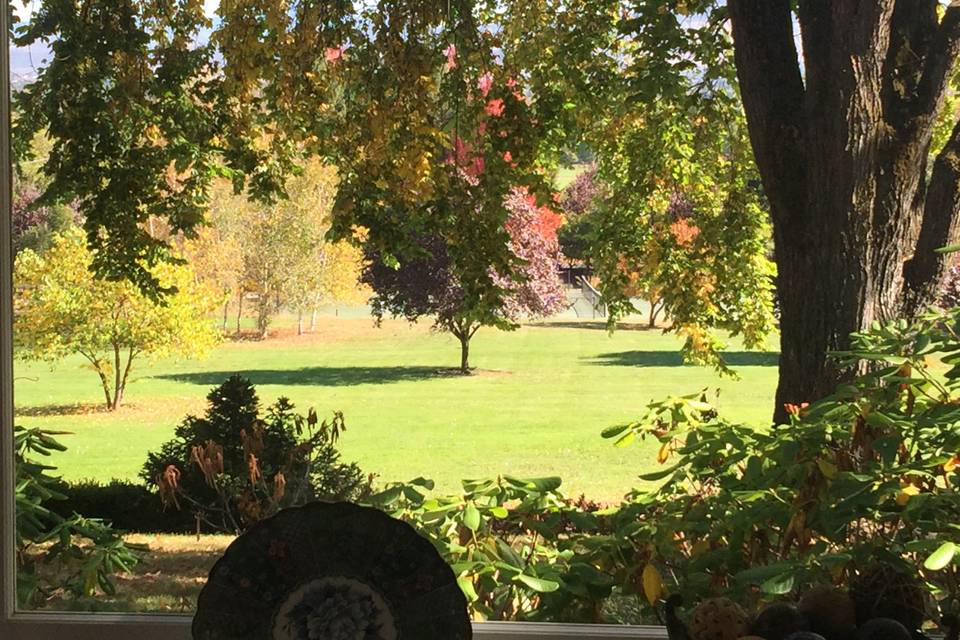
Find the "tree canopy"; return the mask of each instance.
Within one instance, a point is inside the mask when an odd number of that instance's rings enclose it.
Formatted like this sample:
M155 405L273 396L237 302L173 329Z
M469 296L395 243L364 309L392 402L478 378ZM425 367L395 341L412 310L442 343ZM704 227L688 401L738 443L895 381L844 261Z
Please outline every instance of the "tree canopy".
M167 257L166 245L141 229L149 214L167 218L172 229L191 234L201 220L213 174L222 173L260 198L282 197L287 176L305 156L316 155L340 171L331 232L340 239L367 228L365 244L388 264L412 257L426 233L441 237L469 305L501 305L503 292L490 274L513 272L519 264L507 249L505 198L518 185L546 202L550 169L566 150L586 143L612 193L598 232L605 298L615 312L629 308L621 259L632 262L647 249L648 218L665 215L670 198L679 192L696 204L700 243L731 244L731 250L697 255L700 296L670 301L677 327L693 327L709 347L712 329L733 330L755 344L770 329L768 229L776 256L782 355L778 405L814 399L849 373L830 366L825 354L876 319L914 313L932 300L946 267L935 249L956 239L958 226L957 117L944 111L960 42L960 7L942 8L936 0L881 0L860 11L861 3L773 0L563 1L424 0L370 3L255 0L222 4L214 27L199 3L46 0L18 34L19 44L49 39L55 55L17 99L19 140L46 129L54 142L43 170L51 179L44 201L77 200L99 272L157 290L147 267Z

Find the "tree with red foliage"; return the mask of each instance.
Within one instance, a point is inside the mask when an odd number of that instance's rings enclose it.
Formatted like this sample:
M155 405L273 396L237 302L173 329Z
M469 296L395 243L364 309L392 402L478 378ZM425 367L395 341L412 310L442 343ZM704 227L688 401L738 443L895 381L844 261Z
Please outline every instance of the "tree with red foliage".
M563 309L565 305L564 291L557 272L560 253L557 230L563 220L557 213L536 204L535 198L523 189L514 188L504 203L507 213L505 228L508 249L513 258L513 272L502 276L491 266L485 276L492 278L500 295L479 298L467 295L448 244L437 234L420 234L413 241L420 251L392 262L368 246L362 281L373 289L372 312L379 320L386 314L414 321L424 316L434 316L434 329L451 333L459 340L461 347L461 372L469 373L470 340L482 326L493 326L502 330L513 330L523 318L547 317Z
M32 182L17 180L14 186L11 211L11 225L13 249L15 254L23 249L28 248L41 253L49 247L55 234L63 231L76 221L74 212L69 207L62 205L49 206L36 204L42 190Z
M546 207L538 206L534 197L522 189L514 189L507 198L506 205L509 215L505 226L510 238L509 247L512 254L522 261L518 266L516 275L507 277L495 276L495 281L509 293L504 297L503 314L513 322L518 322L521 317L548 317L562 310L566 303L565 293L557 271L561 255L557 232L562 222L561 216Z
M590 264L591 239L594 235L596 222L595 209L605 196L604 187L598 178L596 165L592 165L577 176L562 192L560 204L566 220L559 231L559 239L564 255L568 258Z

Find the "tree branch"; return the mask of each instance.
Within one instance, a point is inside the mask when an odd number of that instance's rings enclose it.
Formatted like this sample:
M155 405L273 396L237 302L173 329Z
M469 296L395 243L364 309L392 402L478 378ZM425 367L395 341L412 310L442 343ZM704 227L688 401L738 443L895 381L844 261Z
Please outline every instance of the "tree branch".
M902 127L910 124L917 114L918 89L939 23L937 0L897 0L890 21L890 40L885 62L883 76L884 80L883 93L884 113L886 120L896 127Z
M805 190L802 142L802 111L805 93L793 31L790 0L730 0L728 5L733 28L736 66L752 144L766 192L771 201L774 216L781 216L803 205Z
M941 103L957 58L960 53L960 6L953 2L947 10L937 30L924 63L924 67L917 92L919 116L934 118Z
M903 313L909 317L914 316L934 301L948 267L948 256L937 252L939 248L957 243L960 239L960 121L955 126L947 143L935 162L925 201L921 226L913 255L904 266L903 303Z

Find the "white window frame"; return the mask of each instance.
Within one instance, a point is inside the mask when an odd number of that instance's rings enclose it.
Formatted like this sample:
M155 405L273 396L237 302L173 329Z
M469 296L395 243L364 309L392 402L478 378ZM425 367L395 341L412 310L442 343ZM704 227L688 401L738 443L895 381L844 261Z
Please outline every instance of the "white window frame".
M10 156L10 62L7 1L0 12L0 145L0 245L0 426L0 536L0 637L4 640L131 640L190 640L191 616L181 615L16 612L15 607L15 544L14 537L15 515L13 453L13 415L12 270L11 216L12 180ZM484 622L473 624L477 640L525 640L530 638L614 640L624 639L667 640L664 627Z

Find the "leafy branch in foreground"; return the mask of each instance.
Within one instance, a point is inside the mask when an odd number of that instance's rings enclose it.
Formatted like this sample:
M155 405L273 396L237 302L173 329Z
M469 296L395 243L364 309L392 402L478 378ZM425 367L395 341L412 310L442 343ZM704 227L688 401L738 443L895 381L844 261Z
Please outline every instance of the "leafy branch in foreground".
M90 596L98 590L112 595L115 591L112 575L118 572L128 572L138 561L136 545L127 545L116 531L107 523L75 514L67 519L46 508L50 501L65 500L65 496L57 492L58 479L48 474L54 467L39 462L37 456L49 457L53 452L67 449L53 437L64 433L14 427L16 524L15 535L16 556L17 602L19 606L32 607L42 606L45 599L55 591L65 591L74 596ZM45 569L43 565L53 565L53 569Z
M725 421L697 394L654 403L640 421L605 430L604 435L624 447L637 437L657 440L663 469L640 477L656 487L636 492L616 517L636 523L636 537L644 541L645 554L670 585L694 601L706 593L725 592L737 598L768 599L795 593L816 582L847 583L878 559L913 571L927 560L920 574L930 592L946 606L955 607L960 593L950 551L960 538L960 496L955 489L960 469L960 338L956 331L960 311L927 314L916 322L875 323L868 332L853 336L851 352L835 355L842 361L868 361L873 367L829 397L813 404L787 405L790 422L767 431Z

